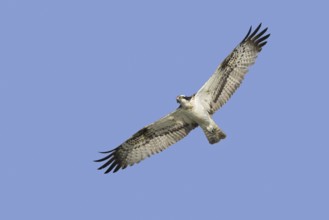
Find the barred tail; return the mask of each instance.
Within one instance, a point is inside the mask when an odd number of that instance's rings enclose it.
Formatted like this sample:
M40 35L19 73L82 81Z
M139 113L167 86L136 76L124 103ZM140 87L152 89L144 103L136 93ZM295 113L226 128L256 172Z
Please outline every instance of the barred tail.
M210 144L214 144L219 142L221 139L225 139L226 135L217 125L216 127L213 127L209 132L209 129L203 128L203 130Z

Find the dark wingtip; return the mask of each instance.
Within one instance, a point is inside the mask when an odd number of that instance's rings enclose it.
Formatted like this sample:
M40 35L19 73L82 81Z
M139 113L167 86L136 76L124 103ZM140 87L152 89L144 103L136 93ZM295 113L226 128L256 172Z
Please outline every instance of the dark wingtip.
M267 41L264 42L258 45L261 47L261 48L267 44Z
M249 39L253 38L259 30L261 27L262 23L260 23L250 36L247 38Z
M116 173L121 167L118 163L117 166L114 168L113 173Z
M111 154L109 155L108 155L100 159L96 160L93 161L95 162L100 162L104 161L108 159L113 155Z
M268 29L267 27L263 29L263 30L259 32L260 29L262 25L262 23L260 23L255 30L251 33L251 29L250 28L247 34L241 43L244 43L248 41L251 42L257 47L258 51L261 51L262 47L266 45L267 41L265 40L268 39L270 36L270 34L264 35L267 31Z
M105 154L113 152L115 149L113 149L109 151L100 151L99 153Z
M107 168L105 172L104 173L106 174L112 171L113 169L113 172L117 172L121 167L121 166L118 160L117 161L116 152L117 148L114 149L109 151L101 152L99 153L105 154L109 154L104 157L100 159L96 160L93 161L96 162L101 162L105 161L105 163L101 166L97 169L99 170L103 170L101 169Z
M119 164L115 161L113 161L113 163L108 164L104 167L109 166L109 168L103 173L106 174L112 171L114 167L118 166Z
M243 42L248 38L251 32L252 28L252 27L251 25L248 32L242 41Z

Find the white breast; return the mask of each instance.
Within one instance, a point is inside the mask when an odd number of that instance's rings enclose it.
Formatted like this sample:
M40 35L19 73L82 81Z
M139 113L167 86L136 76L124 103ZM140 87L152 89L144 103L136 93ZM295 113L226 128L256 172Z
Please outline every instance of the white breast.
M203 106L197 99L193 98L192 97L191 102L192 108L185 111L190 119L196 122L200 125L208 125L211 120L209 113L207 111Z

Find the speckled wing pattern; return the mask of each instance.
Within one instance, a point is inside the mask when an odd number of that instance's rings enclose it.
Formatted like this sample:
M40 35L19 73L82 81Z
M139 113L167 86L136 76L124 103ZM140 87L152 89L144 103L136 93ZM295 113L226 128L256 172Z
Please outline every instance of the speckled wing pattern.
M95 161L98 162L106 162L98 169L106 169L105 173L112 172L110 171L116 172L120 169L124 169L128 166L138 163L144 159L156 153L158 153L185 137L189 132L198 126L198 125L183 115L179 107L177 110L140 130L119 146L111 151L101 152L107 154L104 158Z
M270 36L270 34L264 35L268 28L263 29L260 33L261 23L251 34L252 26L245 37L240 43L225 59L219 66L211 77L202 87L196 94L196 98L200 100L209 113L209 114L213 114L222 106L226 103L242 82L246 73L248 72L248 69L255 61L259 52L261 51L263 46L267 43L266 39Z

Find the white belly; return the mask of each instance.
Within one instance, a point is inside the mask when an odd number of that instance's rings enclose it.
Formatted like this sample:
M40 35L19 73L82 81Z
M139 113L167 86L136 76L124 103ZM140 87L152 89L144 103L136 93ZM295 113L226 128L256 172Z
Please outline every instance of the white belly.
M202 127L203 126L207 126L213 121L210 116L208 112L202 107L204 106L195 105L197 106L193 106L193 108L186 110L186 113L189 118L197 123Z

